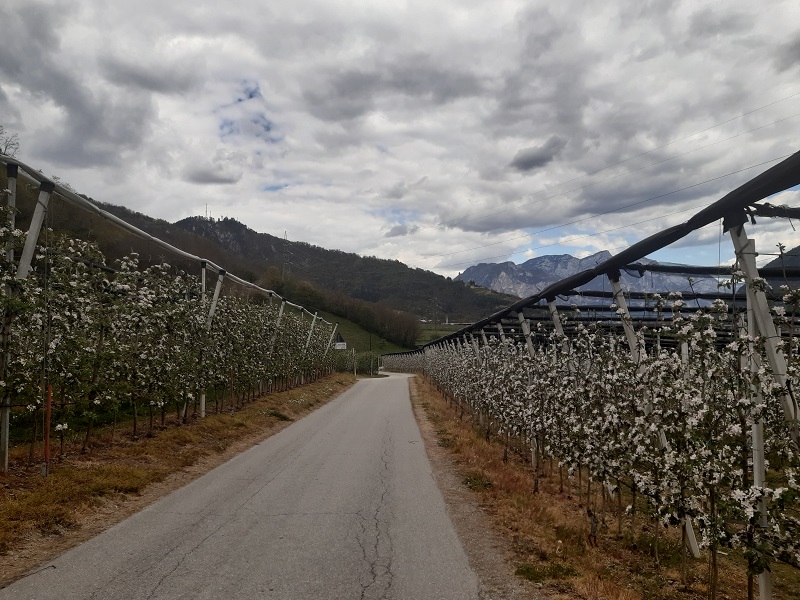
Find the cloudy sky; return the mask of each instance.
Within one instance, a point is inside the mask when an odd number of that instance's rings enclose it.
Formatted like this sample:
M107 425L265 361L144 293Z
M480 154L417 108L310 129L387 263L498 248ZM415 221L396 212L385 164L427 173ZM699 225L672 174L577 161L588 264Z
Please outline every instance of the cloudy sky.
M332 248L389 258L452 276L475 262L522 261L541 254L588 255L604 248L616 252L643 237L682 220L800 148L800 4L795 0L736 1L578 0L337 1L321 0L210 2L202 0L17 0L0 2L0 125L20 135L20 159L90 196L172 221L192 215L233 216L256 230ZM654 258L712 265L731 258L730 244L716 223ZM752 230L762 251L771 252L777 242L800 245L800 237L787 222L765 220ZM800 206L800 192L790 190L773 201Z

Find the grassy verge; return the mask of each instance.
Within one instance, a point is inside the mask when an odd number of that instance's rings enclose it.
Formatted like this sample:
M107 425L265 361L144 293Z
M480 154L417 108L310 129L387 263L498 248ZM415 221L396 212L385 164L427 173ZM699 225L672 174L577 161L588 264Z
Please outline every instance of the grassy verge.
M505 462L502 440L486 441L484 434L473 427L468 414L464 415L425 380L418 376L411 381L412 402L425 413L436 433L438 445L448 450L456 460L463 484L479 496L480 503L498 530L510 543L517 576L533 581L551 598L598 600L666 600L707 598L707 558L687 559L688 587L681 585L681 553L680 531L657 527L639 511L635 523L627 512L617 513L618 500L607 500L597 535L598 547L591 547L588 542L590 523L586 513L585 494L579 498L575 492L575 482L564 477L563 493L557 465L545 464L544 476L540 476L538 493L533 492L533 474L529 460L511 452ZM722 599L747 598L747 581L743 559L733 550L726 556L720 556L720 584L717 598ZM800 571L776 564L773 569L773 599L800 599ZM622 504L626 506L632 501L626 496ZM597 492L595 508L601 504Z
M3 568L3 556L13 552L34 538L60 535L79 526L81 513L88 507L110 499L115 502L125 501L125 495L140 494L149 486L238 444L260 441L333 398L356 382L352 374L335 374L299 388L264 396L246 404L233 413L216 414L181 425L173 418L150 434L138 438L132 435L132 423L118 423L114 431L109 427L98 431L92 447L85 453L80 453L81 439L68 440L62 456L54 437L54 459L47 477L42 477L41 460L30 462L27 445L12 448L10 472L0 474L0 581L7 582L9 575ZM39 447L35 455L42 456Z
M368 352L371 347L373 354L380 355L385 353L402 352L409 349L386 340L380 337L376 334L372 334L353 322L331 313L321 311L317 314L331 323L338 323L337 332L341 334L347 345L347 349L343 352L352 352L353 348L358 352Z
M450 334L460 329L464 326L462 325L439 323L423 323L420 327L420 331L417 340L417 345L422 345L431 341Z

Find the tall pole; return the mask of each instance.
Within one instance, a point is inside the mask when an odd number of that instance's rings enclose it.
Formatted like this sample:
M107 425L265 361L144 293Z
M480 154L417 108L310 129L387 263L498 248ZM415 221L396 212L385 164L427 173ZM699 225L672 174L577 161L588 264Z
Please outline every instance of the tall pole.
M201 261L201 305L205 308L206 298L206 282L207 262L204 260ZM206 390L204 384L200 393L200 416L201 418L206 416ZM199 350L203 353L203 347ZM206 207L206 218L207 216L207 204Z
M4 472L8 471L10 420L10 397L7 387L3 387L2 406L0 410L0 466ZM10 350L10 335L12 314L6 310L3 315L0 348L2 362L0 376L5 383L7 377L7 369L11 359ZM12 231L15 229L15 214L18 167L16 164L7 164L8 190L6 201L9 208L9 225ZM13 265L14 257L13 244L9 241L6 250L6 256L9 266ZM6 296L11 296L11 286L5 285Z
M617 307L617 312L621 317L623 328L629 348L631 359L637 367L637 372L643 368L641 361L644 354L644 349L640 347L620 282L620 274L618 270L607 274L614 296L614 302ZM700 558L700 551L693 525L689 516L685 516L682 526L686 535L686 546L695 558ZM662 449L669 450L670 446L663 429L659 429L658 444ZM652 414L653 409L652 402L645 402L643 408L646 415Z
M48 181L43 181L40 185L40 192L17 269L15 279L19 281L25 279L29 272L39 235L46 213L50 198L55 188L55 183ZM11 400L7 386L3 390L2 408L0 410L0 462L3 472L8 472L9 452L10 409ZM6 309L3 317L2 330L0 334L2 341L2 348L0 352L0 374L5 382L7 375L7 371L10 360L10 339L13 314ZM16 169L12 169L9 173L9 181L14 180L13 187L8 188L12 191L14 204L16 196ZM13 256L13 251L6 249L7 256ZM9 295L13 295L14 291L7 288Z

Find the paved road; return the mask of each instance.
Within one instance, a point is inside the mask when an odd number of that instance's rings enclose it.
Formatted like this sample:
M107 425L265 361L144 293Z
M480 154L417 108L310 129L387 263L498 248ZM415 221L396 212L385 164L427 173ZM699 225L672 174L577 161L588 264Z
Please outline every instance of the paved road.
M478 583L445 510L443 499L433 480L421 437L411 411L405 376L394 375L386 379L363 380L342 396L262 443L95 538L57 558L44 569L0 591L0 599L215 599L380 599L413 600L478 598Z

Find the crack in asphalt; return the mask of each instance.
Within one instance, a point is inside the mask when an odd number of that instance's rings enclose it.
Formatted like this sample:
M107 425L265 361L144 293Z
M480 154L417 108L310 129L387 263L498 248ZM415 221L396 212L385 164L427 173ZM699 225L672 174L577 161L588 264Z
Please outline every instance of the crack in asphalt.
M358 514L361 535L357 537L362 553L362 558L369 568L369 582L361 584L362 590L359 600L387 600L392 597L392 589L394 577L392 570L393 547L389 526L390 512L386 501L389 493L389 457L392 441L388 418L382 444L380 476L380 495L374 508L367 517L361 510Z
M171 576L186 560L186 559L198 549L209 539L216 534L233 519L232 515L231 517L221 522L210 532L205 536L190 549L184 552L173 567L161 577L155 586L147 596L147 600L152 599L165 580ZM163 557L167 558L175 549Z

